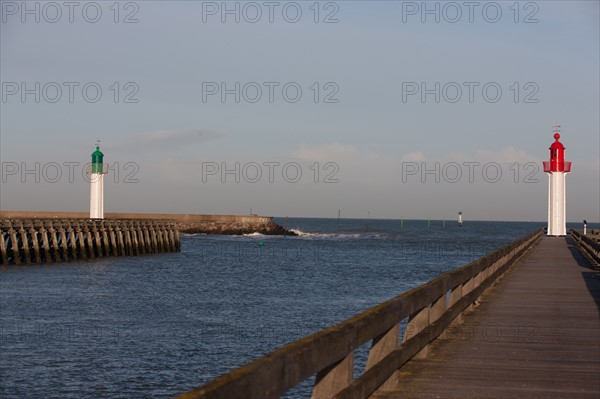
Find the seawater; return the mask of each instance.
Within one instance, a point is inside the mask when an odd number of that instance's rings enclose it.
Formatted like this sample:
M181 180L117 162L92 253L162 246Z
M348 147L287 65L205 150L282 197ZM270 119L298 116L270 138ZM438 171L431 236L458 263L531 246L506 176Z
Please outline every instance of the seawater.
M68 398L125 398L170 397L191 389L297 339L332 325L479 257L544 225L540 222L467 222L460 228L455 221L378 220L289 218L276 221L298 232L299 237L265 236L258 234L231 236L183 235L181 253L155 256L108 258L93 261L36 266L9 267L0 272L0 396L4 398L45 397ZM310 396L310 380L288 393L290 398ZM364 351L357 356L357 364L364 361Z

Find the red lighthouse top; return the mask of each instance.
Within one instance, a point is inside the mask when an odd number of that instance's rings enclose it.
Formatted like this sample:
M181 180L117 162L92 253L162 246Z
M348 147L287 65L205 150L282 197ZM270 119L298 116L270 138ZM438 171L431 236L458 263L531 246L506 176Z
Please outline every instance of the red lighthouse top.
M550 162L544 162L544 172L550 173L555 172L570 172L571 166L571 162L564 162L564 152L565 148L563 144L559 142L560 134L558 133L558 129L556 129L556 133L554 134L555 142L549 147L550 151Z

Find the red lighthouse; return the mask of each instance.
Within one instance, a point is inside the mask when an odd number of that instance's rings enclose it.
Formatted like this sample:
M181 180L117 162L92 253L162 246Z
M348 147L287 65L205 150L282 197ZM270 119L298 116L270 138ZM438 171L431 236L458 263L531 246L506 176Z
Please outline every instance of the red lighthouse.
M559 130L560 126L556 125L554 135L555 141L550 147L550 160L547 162L543 162L544 172L548 174L549 178L548 205L548 219L547 236L566 236L566 188L565 184L566 178L566 174L570 172L571 168L571 162L565 162L564 157L565 147L559 141L560 137Z

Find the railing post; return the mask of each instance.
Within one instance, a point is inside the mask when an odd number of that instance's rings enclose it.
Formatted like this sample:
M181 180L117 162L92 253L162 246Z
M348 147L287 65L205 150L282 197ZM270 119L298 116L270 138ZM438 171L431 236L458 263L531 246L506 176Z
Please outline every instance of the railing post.
M409 318L404 337L404 342L416 335L426 327L429 325L430 309L431 307L427 306L423 308L412 314ZM421 351L414 356L415 359L420 359L426 357L428 353L428 348L426 345Z
M317 373L315 384L312 394L311 399L327 399L332 398L338 393L351 384L354 378L354 353L351 352L341 360L326 368Z
M394 350L398 347L398 342L400 326L397 322L394 326L384 333L377 337L373 338L369 352L365 371L370 369ZM384 390L389 388L393 388L397 382L397 373L393 373L383 385L379 388Z
M467 295L468 294L475 289L475 280L476 276L473 276L473 277L463 284L463 288L462 292L463 296ZM466 307L464 312L469 312L473 310L474 306L475 305L471 303Z
M463 285L459 283L459 285L453 288L450 293L450 297L448 298L448 302L447 307L449 308L452 306L462 298ZM454 320L454 322L458 323L462 323L463 321L463 316L462 311Z
M434 322L441 317L446 310L447 308L446 298L446 294L440 296L437 300L433 302L431 306L430 313L429 322L432 323Z

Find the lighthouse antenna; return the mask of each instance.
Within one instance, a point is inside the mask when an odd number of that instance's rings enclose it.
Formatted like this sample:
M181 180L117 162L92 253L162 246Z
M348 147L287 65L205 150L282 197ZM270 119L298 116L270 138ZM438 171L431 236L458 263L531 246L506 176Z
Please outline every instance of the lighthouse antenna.
M561 126L557 124L552 128L554 128L553 131L555 133L559 133L560 131Z

